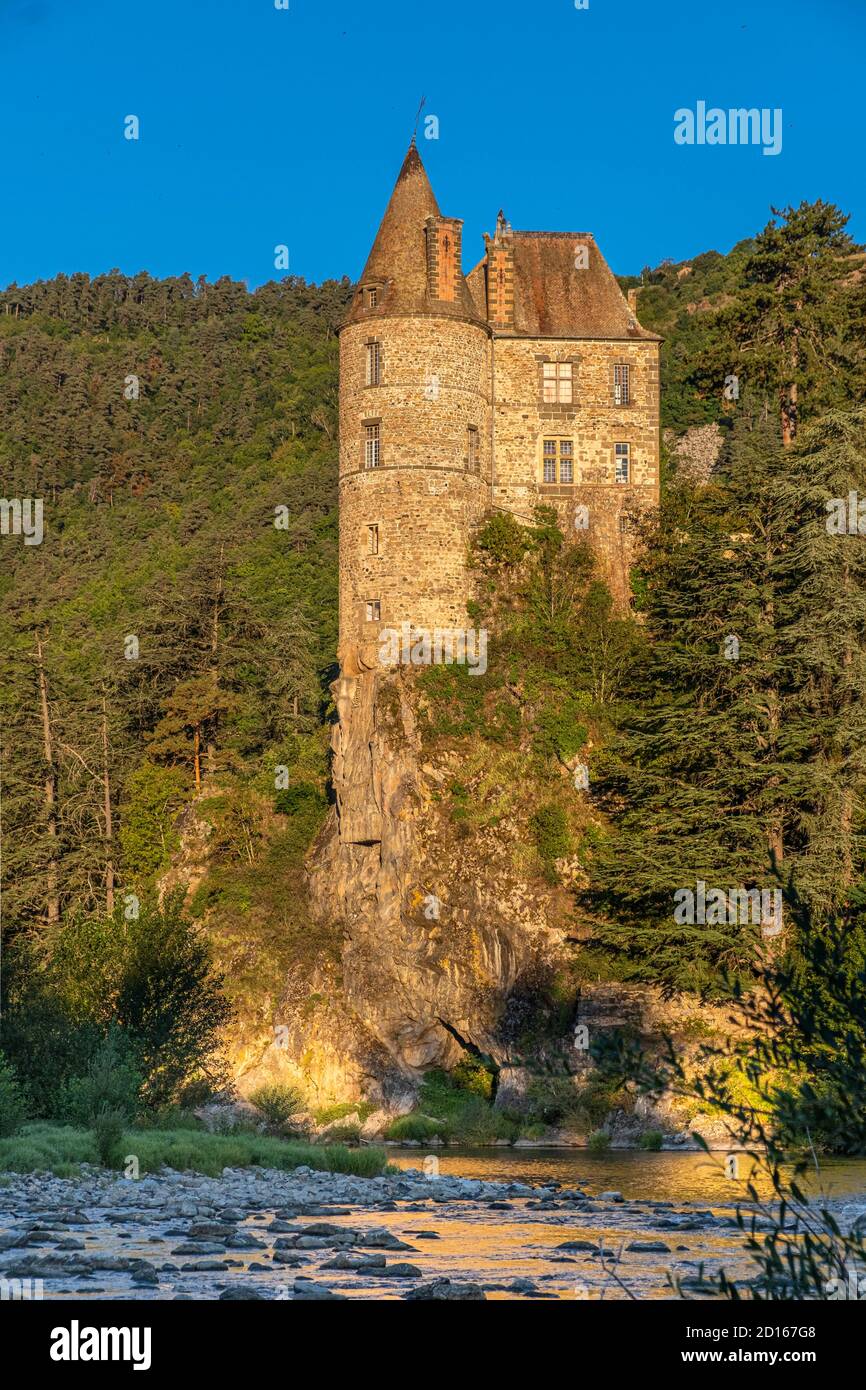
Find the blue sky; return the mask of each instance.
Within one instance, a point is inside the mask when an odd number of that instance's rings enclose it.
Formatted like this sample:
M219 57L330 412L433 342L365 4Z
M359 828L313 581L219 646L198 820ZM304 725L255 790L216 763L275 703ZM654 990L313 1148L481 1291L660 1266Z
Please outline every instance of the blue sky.
M851 213L850 233L866 241L866 181L863 177L866 3L855 0L593 0L580 12L572 0L291 0L288 12L265 0L0 0L0 121L4 196L0 219L0 285L81 270L230 275L255 285L275 276L274 246L288 245L291 271L312 280L359 274L408 143L421 94L439 122L439 139L418 141L443 212L463 218L466 269L477 260L500 205L516 228L591 231L617 273L730 246L765 225L771 206L824 197ZM783 109L783 152L766 157L758 147L677 146L673 112L701 101L711 106ZM125 116L139 116L140 140L124 139Z

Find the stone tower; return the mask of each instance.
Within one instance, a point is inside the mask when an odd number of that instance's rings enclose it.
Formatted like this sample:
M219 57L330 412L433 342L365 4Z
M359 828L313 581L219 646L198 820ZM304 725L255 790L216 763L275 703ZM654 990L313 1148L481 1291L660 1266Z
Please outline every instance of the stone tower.
M379 634L383 628L465 626L469 585L466 566L467 538L488 505L491 482L491 327L474 302L461 269L462 221L442 215L413 140L404 162L340 336L340 666L345 676L378 666Z

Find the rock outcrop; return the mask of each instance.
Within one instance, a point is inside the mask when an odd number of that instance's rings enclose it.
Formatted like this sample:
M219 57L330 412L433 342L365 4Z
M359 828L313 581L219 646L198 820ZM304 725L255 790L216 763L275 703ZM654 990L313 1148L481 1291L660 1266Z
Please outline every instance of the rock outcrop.
M314 914L324 920L340 920L344 933L342 989L348 1006L385 1048L410 1083L431 1065L451 1065L467 1050L499 1058L503 1049L500 1027L509 994L521 976L555 954L560 937L549 925L549 893L532 888L515 866L507 825L480 837L459 837L447 812L448 768L425 760L416 718L412 672L369 670L336 683L338 718L333 741L336 809L311 853L311 898Z

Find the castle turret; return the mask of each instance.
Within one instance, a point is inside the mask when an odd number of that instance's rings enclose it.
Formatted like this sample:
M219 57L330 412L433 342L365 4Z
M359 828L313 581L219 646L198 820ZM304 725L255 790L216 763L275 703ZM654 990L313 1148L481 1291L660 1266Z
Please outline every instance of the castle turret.
M442 215L413 140L353 299L340 339L340 663L347 676L377 664L382 629L466 627L470 588L466 560L469 535L485 509L491 482L491 329L471 295L461 268L462 222Z

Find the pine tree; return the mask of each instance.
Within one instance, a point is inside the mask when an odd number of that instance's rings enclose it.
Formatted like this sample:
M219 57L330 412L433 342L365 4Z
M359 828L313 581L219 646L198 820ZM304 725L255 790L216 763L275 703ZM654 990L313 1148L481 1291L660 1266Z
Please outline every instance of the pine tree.
M827 534L827 501L866 485L866 415L836 416L805 432L797 448L782 450L768 413L755 419L747 407L742 412L715 482L706 489L675 488L663 506L658 529L650 537L645 563L647 653L632 675L632 711L599 765L595 789L617 830L597 847L590 866L594 885L584 901L596 915L595 938L618 954L627 970L686 988L707 984L722 967L748 976L760 939L757 925L739 922L678 923L673 916L674 894L702 882L717 890L772 888L775 874L793 875L804 900L837 907L862 873L863 705L866 652L866 539Z

